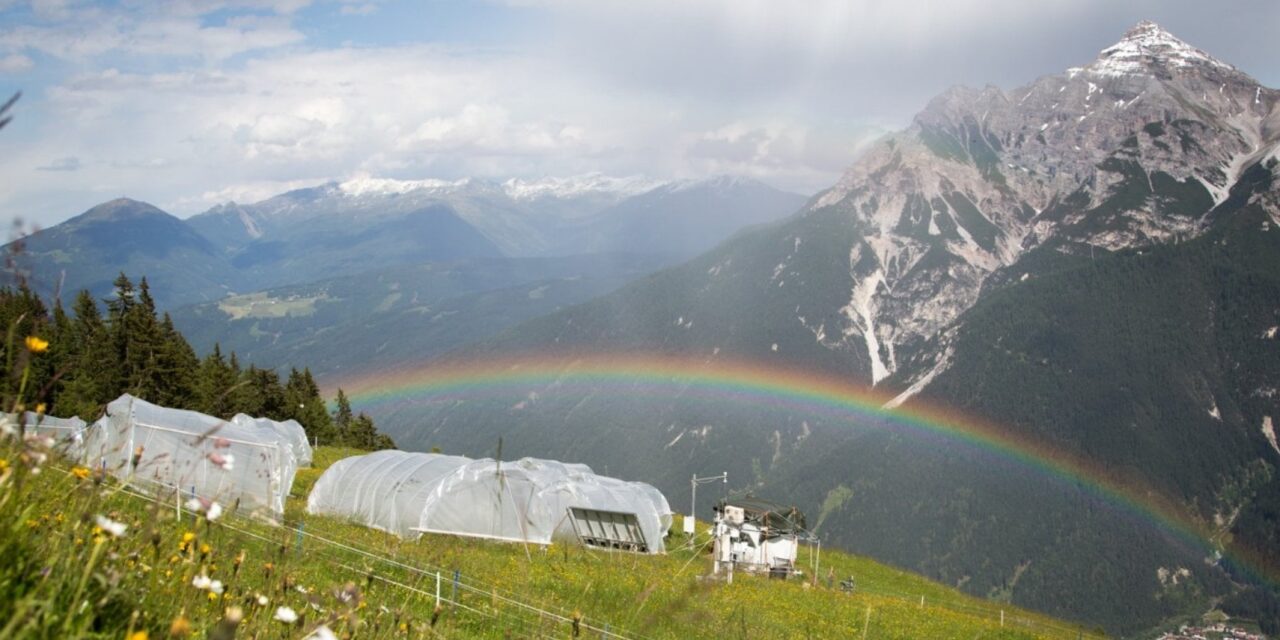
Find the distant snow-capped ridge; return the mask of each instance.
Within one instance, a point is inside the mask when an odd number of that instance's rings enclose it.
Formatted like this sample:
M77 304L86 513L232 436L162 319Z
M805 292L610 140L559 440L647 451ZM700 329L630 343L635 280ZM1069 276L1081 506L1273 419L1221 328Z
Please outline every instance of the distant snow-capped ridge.
M337 184L337 191L344 195L355 197L399 195L416 192L451 193L479 185L484 185L499 189L508 197L514 200L532 200L542 198L571 198L595 195L608 195L618 197L630 197L671 183L642 176L613 177L599 173L592 173L567 177L547 177L536 179L512 178L500 183L470 178L454 180L431 179L405 180L375 177L363 172Z
M594 172L565 178L549 177L533 180L528 180L513 178L501 183L505 193L513 199L533 199L545 197L568 198L598 193L625 196L637 195L665 185L667 181L657 180L642 176L614 177Z
M467 186L472 181L468 178L453 181L434 179L410 180L402 180L386 178L375 178L366 173L357 175L338 184L338 190L346 195L354 196L377 195L398 195L420 190L441 191L453 191Z

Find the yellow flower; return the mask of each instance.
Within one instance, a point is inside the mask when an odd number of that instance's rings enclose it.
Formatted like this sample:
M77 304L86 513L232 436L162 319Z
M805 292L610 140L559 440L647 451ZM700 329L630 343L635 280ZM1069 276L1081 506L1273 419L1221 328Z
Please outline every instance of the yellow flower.
M49 342L36 336L29 336L25 339L25 343L28 350L33 353L43 353L49 348Z
M47 407L45 403L41 402L36 405L36 413L39 415L45 415Z
M88 468L80 467L73 467L70 471L71 475L81 480L87 479L91 473Z
M134 632L128 636L128 640L148 640L149 636L148 632L144 630Z
M179 616L172 621L169 632L169 637L185 637L191 632L191 625L185 616L179 614Z

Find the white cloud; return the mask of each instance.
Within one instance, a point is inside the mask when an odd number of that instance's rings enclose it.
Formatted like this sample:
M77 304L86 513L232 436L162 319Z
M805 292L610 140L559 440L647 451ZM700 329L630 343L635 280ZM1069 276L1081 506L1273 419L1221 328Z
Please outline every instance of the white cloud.
M23 98L5 137L0 163L0 211L39 211L47 222L84 210L104 196L130 195L191 214L223 199L246 201L360 172L393 178L538 177L594 172L679 178L724 173L751 175L785 188L814 191L833 182L871 136L902 125L933 95L954 83L1014 85L1087 60L1139 17L1162 19L1154 0L1117 3L1082 1L961 0L928 4L816 0L801 7L763 0L534 0L513 2L529 25L500 25L512 34L485 48L452 31L443 37L454 44L413 43L323 47L306 34L344 35L304 22L312 17L367 26L387 17L357 18L383 9L381 2L336 0L306 12L307 0L133 0L112 4L48 1L33 7L34 20L0 25L0 71L73 69ZM34 171L58 158L92 159L74 172ZM1266 60L1275 47L1267 39L1235 37ZM1194 44L1217 51L1213 43L1174 29ZM439 5L424 2L420 10L426 25ZM487 30L453 14L458 29Z
M227 3L208 2L142 3L128 9L110 10L99 5L85 4L69 7L67 2L33 3L33 13L42 21L0 29L0 49L12 52L37 51L56 58L82 62L110 53L122 53L151 56L181 56L215 60L222 60L238 54L300 43L305 36L292 27L292 12L308 3L299 1L243 3L255 8L275 10L276 15L249 14L229 17L218 24L205 24L210 12L226 8Z
M16 74L26 72L34 67L34 61L27 56L15 53L0 57L0 73L7 74Z
M341 15L362 15L360 16L370 15L376 12L378 8L376 4L372 3L348 3L344 2L340 11Z

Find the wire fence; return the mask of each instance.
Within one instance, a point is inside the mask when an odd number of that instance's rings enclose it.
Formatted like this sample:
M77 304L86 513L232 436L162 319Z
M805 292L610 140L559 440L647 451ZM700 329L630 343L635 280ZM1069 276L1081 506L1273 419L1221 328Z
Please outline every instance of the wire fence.
M372 580L424 602L448 608L452 615L472 616L475 623L491 625L524 638L561 637L576 622L584 637L626 640L647 640L646 636L621 624L575 617L560 604L532 599L525 594L516 594L493 583L424 561L413 565L364 547L354 541L337 539L306 529L305 523L270 523L252 515L231 511L219 519L220 526L273 548L293 539L296 548L324 549L322 553L311 553L307 557L321 560L337 570L360 579ZM857 586L854 592L898 601L904 605L918 604L920 608L941 609L1008 627L1060 637L1097 638L1079 628L1061 625L963 601L945 600L895 590L871 583ZM173 486L158 484L152 489L125 487L122 492L135 498L180 510L180 492L175 496ZM778 628L765 621L756 619L751 622L752 632L777 633L780 637L794 635L796 628ZM682 552L691 555L679 570L681 574L701 558L704 546ZM730 622L740 616L737 610L725 614ZM443 631L432 628L430 633L443 638ZM869 607L864 626L870 624L872 611ZM135 479L134 484L147 484Z

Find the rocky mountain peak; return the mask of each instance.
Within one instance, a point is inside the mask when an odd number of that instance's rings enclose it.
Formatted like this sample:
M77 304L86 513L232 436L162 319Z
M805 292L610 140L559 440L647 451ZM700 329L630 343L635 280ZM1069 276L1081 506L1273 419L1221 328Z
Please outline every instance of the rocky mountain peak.
M119 220L155 217L160 218L168 218L172 216L148 203L122 197L98 205L88 210L73 220L80 222L107 222Z
M1121 76L1149 74L1154 70L1168 71L1193 67L1201 67L1234 70L1232 66L1219 60L1179 39L1153 22L1142 21L1126 32L1120 41L1102 51L1097 59L1086 68L1093 73L1106 76Z

